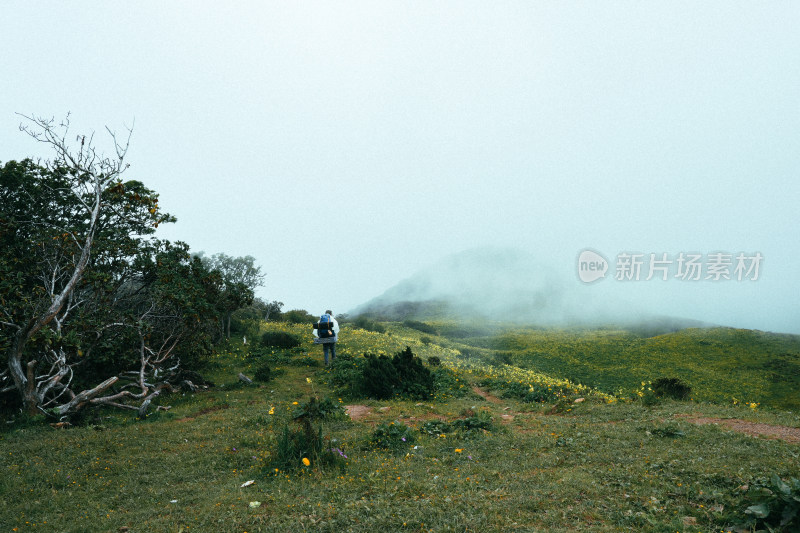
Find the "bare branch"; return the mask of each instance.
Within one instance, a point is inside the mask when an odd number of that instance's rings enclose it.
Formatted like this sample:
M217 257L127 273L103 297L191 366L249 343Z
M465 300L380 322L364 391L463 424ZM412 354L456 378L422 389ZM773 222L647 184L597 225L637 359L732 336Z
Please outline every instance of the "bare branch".
M53 408L53 412L58 415L62 415L71 411L79 409L84 403L88 402L92 399L101 394L119 380L116 375L107 379L92 389L85 390L78 394L70 401L57 407Z

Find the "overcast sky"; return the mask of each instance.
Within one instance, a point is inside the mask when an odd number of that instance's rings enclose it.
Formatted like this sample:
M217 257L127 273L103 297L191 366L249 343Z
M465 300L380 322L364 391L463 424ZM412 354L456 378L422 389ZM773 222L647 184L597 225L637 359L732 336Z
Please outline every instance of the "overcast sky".
M96 131L98 146L106 146L105 126L120 132L135 123L126 177L140 180L160 194L162 208L179 218L159 235L186 242L196 251L254 256L268 277L258 295L313 312L345 312L452 253L487 245L519 248L566 274L577 289L648 304L654 311L742 327L800 333L800 180L800 2L560 2L221 2L217 1L47 2L4 0L0 6L0 161L50 155L18 130L19 113L61 117L71 111L75 134ZM677 258L681 252L762 254L758 280L681 280L613 280L617 255L627 251ZM599 252L611 263L607 278L586 286L578 279L576 259L585 247Z

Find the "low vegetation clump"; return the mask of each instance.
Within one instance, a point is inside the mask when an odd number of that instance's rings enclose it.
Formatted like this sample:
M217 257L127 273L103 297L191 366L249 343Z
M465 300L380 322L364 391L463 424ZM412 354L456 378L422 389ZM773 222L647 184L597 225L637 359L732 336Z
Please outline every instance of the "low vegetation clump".
M332 466L343 467L342 458L346 458L339 448L332 448L329 439L324 438L322 425L315 427L307 416L299 419L296 429L291 429L287 423L277 440L274 451L264 469L267 474L295 471L308 468L324 469Z
M423 434L434 437L443 437L453 433L457 433L462 437L471 436L475 434L493 431L495 428L491 414L489 412L482 410L476 413L471 410L467 412L465 417L450 421L436 420L427 421L421 425L419 431Z
M301 346L301 340L296 335L283 331L267 331L262 336L260 340L261 346L266 348L289 349Z
M307 418L311 420L326 420L346 417L346 413L345 409L341 403L333 401L330 397L325 397L320 401L316 396L312 396L306 401L300 404L293 413L293 418L296 420Z
M778 475L774 474L768 478L759 478L750 486L746 496L746 501L753 504L748 506L745 512L749 517L743 525L761 531L800 531L800 479L790 478L784 482Z
M272 370L268 364L262 364L256 368L253 374L254 381L264 382L268 382L272 377Z
M416 437L412 429L402 422L396 421L379 424L372 433L369 441L372 446L382 449L385 449L396 452L409 448L416 441Z
M541 403L554 402L565 397L572 391L552 384L532 382L514 381L492 378L486 378L480 382L480 386L486 387L492 389L503 398L511 398L531 403Z
M678 378L659 378L652 383L652 389L655 395L659 397L665 397L677 400L688 400L691 396L692 391L691 387Z

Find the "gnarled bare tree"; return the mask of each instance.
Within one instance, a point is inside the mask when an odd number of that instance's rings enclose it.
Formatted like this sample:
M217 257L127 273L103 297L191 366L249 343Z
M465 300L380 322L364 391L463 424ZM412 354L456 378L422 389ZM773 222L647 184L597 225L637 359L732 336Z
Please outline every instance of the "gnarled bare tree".
M106 404L141 409L163 390L171 388L166 375L176 376L177 355L187 332L196 329L205 305L167 288L162 265L172 265L169 275L186 277L198 286L193 297L200 300L218 293L220 281L189 256L186 245L173 245L150 238L158 224L175 220L159 210L157 195L136 181L121 181L132 129L122 142L108 129L115 153L110 158L95 151L93 136L78 135L71 143L69 117L58 123L51 119L28 117L20 129L54 149L55 157L43 165L26 160L0 166L0 348L6 355L5 369L0 367L0 393L17 393L27 413L45 412L57 416L74 412L89 404ZM124 374L121 368L138 362L135 374ZM109 370L104 378L98 369Z

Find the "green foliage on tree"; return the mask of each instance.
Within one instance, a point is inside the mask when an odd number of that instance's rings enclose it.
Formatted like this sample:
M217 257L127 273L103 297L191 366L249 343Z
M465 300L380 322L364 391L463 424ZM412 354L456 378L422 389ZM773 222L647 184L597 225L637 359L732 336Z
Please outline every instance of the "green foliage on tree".
M222 290L217 305L226 338L230 338L232 317L235 311L252 305L254 301L254 292L256 288L262 285L265 275L261 273L261 268L255 265L255 258L251 256L233 257L220 252L208 258L201 252L197 256L209 270L215 270L220 273L222 280Z
M0 167L0 349L4 355L0 373L0 402L22 407L29 413L43 412L56 416L74 413L88 405L108 405L145 410L154 397L177 386L195 387L188 379L178 380L180 364L191 365L208 352L216 318L215 311L224 287L221 277L190 257L187 244L156 240L154 233L158 225L175 219L160 210L157 194L138 181L122 179L127 144L119 144L112 133L116 156L108 158L96 153L91 140L80 136L74 149L67 144L69 124L31 118L30 135L54 148L54 160L44 163L10 161Z
M312 324L318 321L319 317L311 314L305 310L299 309L295 309L283 313L283 321L294 324Z

